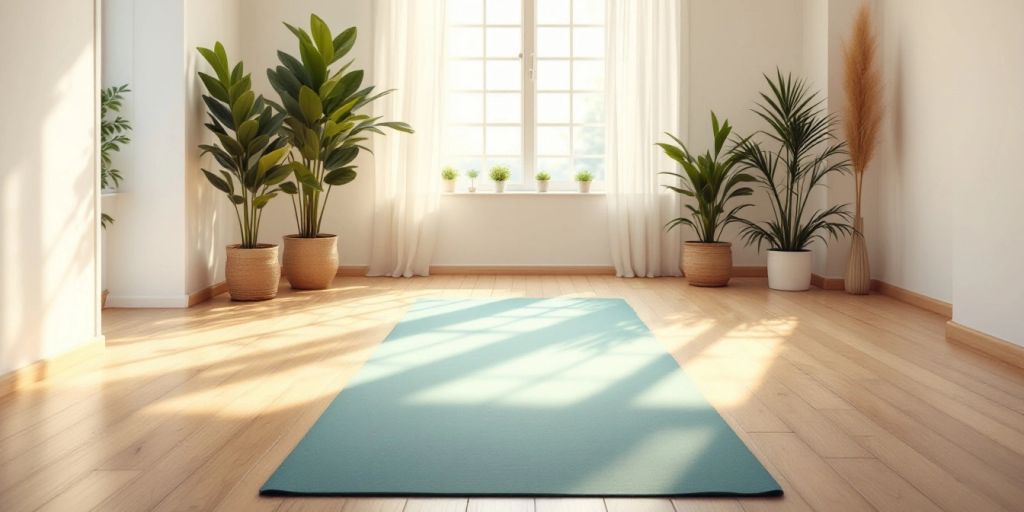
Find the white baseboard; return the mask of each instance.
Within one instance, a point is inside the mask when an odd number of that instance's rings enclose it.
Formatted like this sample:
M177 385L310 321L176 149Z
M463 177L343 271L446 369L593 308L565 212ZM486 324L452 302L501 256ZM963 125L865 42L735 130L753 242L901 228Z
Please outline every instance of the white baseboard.
M155 296L130 296L109 294L107 301L107 308L187 308L189 305L189 295Z

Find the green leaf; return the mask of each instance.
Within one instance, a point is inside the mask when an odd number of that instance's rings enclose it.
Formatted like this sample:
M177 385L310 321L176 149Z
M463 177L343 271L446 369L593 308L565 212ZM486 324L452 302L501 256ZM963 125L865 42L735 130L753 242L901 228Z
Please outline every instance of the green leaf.
M210 183L216 188L221 191L226 193L231 194L232 191L230 186L220 177L210 172L203 168L202 171Z
M299 91L299 106L306 121L310 124L317 122L323 115L323 106L321 101L319 95L310 88L306 86L302 86Z
M237 136L240 143L244 146L248 145L256 135L259 128L259 124L257 120L253 119L249 119L241 123L237 132Z
M260 158L258 164L258 172L262 174L266 173L270 168L278 163L288 152L290 148L286 146L268 153Z
M334 52L334 56L331 62L336 61L346 55L351 50L355 43L357 38L357 31L356 27L351 27L341 33L333 39Z
M269 169L264 179L264 186L273 186L282 182L293 173L287 165L278 165Z
M265 207L271 199L273 199L278 194L274 193L269 193L258 196L253 199L253 207L257 209L261 209Z
M255 96L252 90L242 93L232 105L231 111L232 113L232 117L236 126L241 124L244 120L248 118L251 110L255 101Z
M324 181L328 184L334 186L338 186L346 184L352 181L356 178L357 174L353 167L344 167L329 172L325 177Z
M334 58L334 49L332 37L330 30L326 23L319 17L315 14L311 14L310 21L311 32L312 38L323 58L328 63L333 62Z
M293 195L297 193L298 189L294 182L285 182L280 184L279 188L287 194Z
M245 202L243 197L239 195L235 194L236 195L231 195L230 198L233 203L237 205L241 205Z
M296 180L304 186L317 190L323 190L319 182L313 174L303 163L295 161L288 164L296 178Z
M318 89L327 78L327 64L323 57L316 49L311 42L300 41L300 56L304 67L307 71L311 80L308 85L314 88Z
M226 103L230 101L227 89L217 79L210 75L203 72L197 72L200 78L210 95L219 100Z

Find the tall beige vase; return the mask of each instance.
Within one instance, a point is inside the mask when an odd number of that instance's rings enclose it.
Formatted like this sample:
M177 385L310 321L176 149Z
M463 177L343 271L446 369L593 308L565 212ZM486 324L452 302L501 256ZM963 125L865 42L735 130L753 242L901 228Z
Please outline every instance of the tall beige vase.
M278 256L278 246L274 244L261 244L255 248L242 248L238 245L227 246L226 272L226 282L231 299L238 301L256 301L274 298L277 293L281 272Z
M855 221L855 232L852 237L850 252L844 280L845 289L848 293L861 295L869 293L871 282L868 252L863 233L863 217L858 217Z
M284 273L292 288L296 289L311 290L325 289L329 287L337 273L339 265L337 242L338 236L325 234L312 238L302 238L297 235L289 235L284 237L284 246L283 267Z

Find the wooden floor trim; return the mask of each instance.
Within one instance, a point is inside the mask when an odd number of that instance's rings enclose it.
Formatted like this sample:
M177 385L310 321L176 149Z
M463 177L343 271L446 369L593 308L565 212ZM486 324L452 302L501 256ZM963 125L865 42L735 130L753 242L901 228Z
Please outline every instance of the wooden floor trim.
M811 283L812 285L825 290L845 290L845 283L843 278L836 278L826 277L815 273L812 274Z
M0 376L0 397L20 390L27 386L47 379L60 372L94 356L105 348L105 339L102 335L88 341L70 351L55 357L38 361L29 365Z
M943 316L948 319L952 319L952 304L939 300L878 280L872 280L872 290L926 310Z
M1024 348L1011 342L1002 339L976 330L950 320L946 324L946 339L962 344L1018 367L1024 368Z
M188 307L192 307L208 300L218 295L227 291L227 285L226 281L222 281L190 294L188 298Z

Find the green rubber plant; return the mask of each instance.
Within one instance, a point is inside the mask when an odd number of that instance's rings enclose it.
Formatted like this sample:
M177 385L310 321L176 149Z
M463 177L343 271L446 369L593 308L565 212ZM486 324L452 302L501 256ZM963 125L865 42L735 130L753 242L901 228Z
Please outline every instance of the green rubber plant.
M218 143L200 145L204 155L210 153L222 168L216 173L202 169L205 176L214 187L227 195L234 207L240 230L242 248L256 248L263 209L279 192L286 191L290 184L285 181L291 173L291 168L282 161L291 148L285 139L278 136L285 116L279 113L275 114L269 103L252 91L250 74L245 74L242 61L231 67L223 45L218 41L213 48L197 48L214 72L214 76L203 72L198 73L208 93L202 96L207 108L210 121L204 125L218 138Z
M696 232L698 243L714 243L720 241L724 229L730 224L743 222L737 214L752 204L744 203L728 208L727 204L734 199L753 195L753 189L743 184L757 181L753 176L738 170L739 155L729 152L723 155L723 150L732 130L728 120L720 123L713 111L711 115L714 150L695 155L675 136L667 134L675 143L657 143L666 155L682 167L683 173L661 172L679 179L679 186L665 185L667 189L694 199L697 205L685 204L691 215L673 219L666 226L666 230L682 225L688 226Z
M412 128L406 123L381 120L361 113L362 109L393 90L374 93L374 86L363 87L364 71L350 69L352 60L336 68L331 67L348 54L355 44L357 32L355 27L349 28L334 37L322 18L312 14L309 31L284 23L298 40L300 58L278 50L279 65L267 71L268 79L281 100L273 106L285 116L282 134L298 151L300 158L292 158L289 165L296 181L283 190L291 195L299 236L303 238L314 238L319 235L324 212L332 187L344 185L354 180L357 174L353 162L361 150L372 151L363 144L372 133L384 134L383 128L412 133Z

